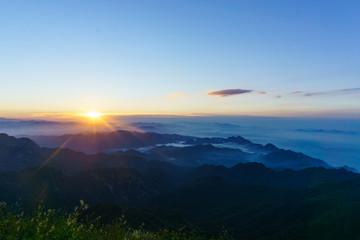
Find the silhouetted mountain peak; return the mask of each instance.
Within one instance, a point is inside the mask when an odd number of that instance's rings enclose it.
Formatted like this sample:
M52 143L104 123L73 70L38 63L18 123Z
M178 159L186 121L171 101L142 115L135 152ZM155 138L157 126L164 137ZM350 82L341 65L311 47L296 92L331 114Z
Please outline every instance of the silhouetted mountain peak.
M40 149L39 145L30 139L28 138L18 138L11 136L10 136L5 133L0 133L0 145L11 147L15 146L20 147L20 146L29 147L35 149Z
M289 150L285 150L281 149L280 150L266 154L263 158L263 163L267 166L268 166L272 168L287 169L285 168L294 169L302 169L310 167L319 167L330 168L332 167L320 159L316 159L303 154L304 153L300 153Z
M230 142L232 142L242 144L248 144L252 142L240 136L231 136L233 137L229 137L226 139Z
M40 147L33 141L27 138L17 138L10 136L6 134L0 134L0 170L19 170L27 167L39 165L42 159L40 152Z
M272 152L278 151L280 149L278 148L274 145L270 143L269 143L265 145L264 148L266 150Z

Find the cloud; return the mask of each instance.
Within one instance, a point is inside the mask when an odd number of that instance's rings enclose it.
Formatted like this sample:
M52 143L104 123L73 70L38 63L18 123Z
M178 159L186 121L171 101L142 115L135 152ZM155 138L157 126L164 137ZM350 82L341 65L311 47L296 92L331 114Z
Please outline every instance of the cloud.
M178 92L176 93L174 93L167 96L174 99L177 98L183 98L187 96L187 94Z
M341 89L329 91L309 92L298 90L293 91L288 93L284 95L282 95L278 93L273 93L275 98L280 98L285 97L291 94L292 95L303 96L307 97L318 96L330 96L343 95L360 94L360 88L348 88L346 89ZM255 90L237 89L224 89L226 90L222 90L210 92L209 91L208 95L223 97L227 97L229 96L243 94L253 92L257 95L262 95L269 94L268 92L264 91Z
M237 89L225 89L227 90L222 90L210 92L209 91L208 95L224 97L235 95L243 94L252 92L254 90Z
M314 93L307 93L303 95L306 96L313 96L320 95L324 95L324 93L316 92Z
M344 95L349 94L360 93L360 88L351 88L347 89L343 89L330 91L318 92L312 92L304 94L304 96L310 97L311 96L331 95Z
M345 92L360 92L360 88L351 88L347 89L343 89L340 91Z

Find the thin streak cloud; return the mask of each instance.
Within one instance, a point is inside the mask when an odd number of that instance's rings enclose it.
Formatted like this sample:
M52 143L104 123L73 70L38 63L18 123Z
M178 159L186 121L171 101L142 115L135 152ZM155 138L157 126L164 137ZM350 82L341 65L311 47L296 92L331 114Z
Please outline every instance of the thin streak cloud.
M310 97L313 96L330 95L342 95L360 93L360 88L349 88L347 89L343 89L330 91L318 92L312 92L304 94L304 96Z
M208 95L215 96L225 97L235 95L243 94L252 92L254 90L237 89L224 89L226 90L222 90L210 92L209 91Z
M174 93L167 96L173 99L182 98L187 97L187 94L178 92L176 93Z

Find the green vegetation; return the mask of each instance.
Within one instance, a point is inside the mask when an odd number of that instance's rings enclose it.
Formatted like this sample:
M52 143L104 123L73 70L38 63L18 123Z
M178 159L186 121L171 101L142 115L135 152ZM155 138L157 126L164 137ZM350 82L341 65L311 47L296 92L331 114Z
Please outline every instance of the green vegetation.
M128 226L123 216L109 224L104 225L100 223L99 218L95 220L81 220L81 214L89 207L80 200L81 205L69 213L61 210L47 209L41 206L29 214L24 214L18 203L14 206L8 206L3 202L0 203L0 240L17 240L21 239L36 240L48 239L55 240L93 240L114 240L135 240L139 239L156 240L197 240L214 239L225 240L232 239L226 231L224 231L216 237L212 236L205 232L197 231L188 231L184 229L170 230L172 229L162 229L154 232L145 230L141 227L135 229Z

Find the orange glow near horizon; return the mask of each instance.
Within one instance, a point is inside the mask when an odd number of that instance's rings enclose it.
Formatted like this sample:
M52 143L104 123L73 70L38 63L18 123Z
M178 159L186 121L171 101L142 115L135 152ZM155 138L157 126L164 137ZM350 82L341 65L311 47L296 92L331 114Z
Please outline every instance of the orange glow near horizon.
M235 113L226 111L218 113L193 113L171 112L124 112L126 111L118 112L99 112L95 111L83 112L49 112L27 113L2 114L0 117L7 118L34 120L59 121L74 121L76 122L98 124L104 120L109 121L113 118L118 117L136 116L159 117L164 117L168 118L177 117L203 117L226 116L232 116L236 117L240 116L255 117L316 117L327 117L336 118L340 117L353 118L359 119L358 115L347 114L355 112L354 108L347 111L342 111L338 112L334 110L325 110L321 111L317 109L304 109L300 111L285 109L272 110L268 109L261 112L262 113L256 112L245 111L242 113Z

